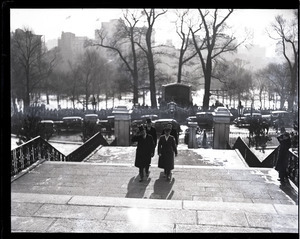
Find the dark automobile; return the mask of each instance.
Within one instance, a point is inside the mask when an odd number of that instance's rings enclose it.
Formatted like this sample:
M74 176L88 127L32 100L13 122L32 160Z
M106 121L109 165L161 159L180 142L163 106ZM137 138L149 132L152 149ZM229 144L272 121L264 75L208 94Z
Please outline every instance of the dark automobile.
M69 131L81 131L82 129L83 122L83 118L78 116L70 116L66 117L63 117L62 122L63 120L62 129Z
M97 114L85 114L84 118L84 122L87 122L97 124L99 123L99 119Z
M262 120L266 122L271 126L273 125L272 120L271 114L265 114L267 115L262 114Z
M179 134L181 131L180 124L174 119L159 119L153 122L153 126L155 127L157 134L158 138L160 136L163 130L166 126L168 123L172 123L173 128L176 129L177 133Z
M98 121L98 127L101 132L104 133L110 134L113 133L114 129L114 116L108 116L106 119L102 119Z
M198 126L201 128L211 128L213 125L213 112L197 112L196 114Z
M53 121L54 123L54 127L57 134L59 134L63 128L63 121L62 120L60 121Z
M259 119L260 120L262 120L262 116L261 113L251 113L253 114L249 113L245 113L244 115L246 123L249 124L251 123L251 121Z
M197 122L197 116L188 116L190 117L186 118L186 124L188 127L188 123L191 122Z
M235 118L233 122L237 127L249 126L247 125L249 125L246 120L246 117L245 116L242 116Z
M176 105L180 107L187 107L191 105L192 105L192 94L191 85L188 85L180 83L169 83L171 84L162 85L162 97L161 106L167 106L168 103L172 102L172 107ZM171 111L175 109L173 109L168 107Z
M159 118L158 115L154 114L149 114L151 115L142 115L141 117L141 121L142 119L143 123L145 123L147 119L151 119L151 121L154 121L158 119Z
M45 139L47 140L51 139L50 138L56 130L55 129L54 121L50 120L41 120L39 123L39 128L40 136Z
M281 126L288 127L292 127L293 123L293 115L289 112L281 110L276 110L278 111L272 111L271 114L271 120L272 124L276 127L283 127Z

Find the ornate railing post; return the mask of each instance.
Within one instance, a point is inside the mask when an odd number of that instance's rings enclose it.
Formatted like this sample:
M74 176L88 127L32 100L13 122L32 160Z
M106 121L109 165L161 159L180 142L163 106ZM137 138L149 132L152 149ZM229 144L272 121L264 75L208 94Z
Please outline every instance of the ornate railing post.
M299 185L299 161L298 154L290 148L289 150L289 154L288 171L288 175L291 181L298 187Z

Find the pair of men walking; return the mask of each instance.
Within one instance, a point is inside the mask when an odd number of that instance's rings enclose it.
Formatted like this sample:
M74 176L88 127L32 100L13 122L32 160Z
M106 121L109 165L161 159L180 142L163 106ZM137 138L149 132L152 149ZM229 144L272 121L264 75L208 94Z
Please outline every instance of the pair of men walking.
M136 135L132 137L132 142L138 142L136 152L135 162L135 166L139 168L140 183L143 179L144 175L144 169L147 177L148 177L150 172L149 168L151 164L151 159L154 155L154 153L157 141L156 131L154 127L151 126L151 120L147 119L147 129L143 126L139 126L139 131ZM160 136L158 144L158 153L159 157L158 162L158 167L164 169L164 172L168 180L172 179L171 178L171 170L174 169L174 153L177 157L177 146L174 136L170 135L171 129L170 127L166 127L164 135Z

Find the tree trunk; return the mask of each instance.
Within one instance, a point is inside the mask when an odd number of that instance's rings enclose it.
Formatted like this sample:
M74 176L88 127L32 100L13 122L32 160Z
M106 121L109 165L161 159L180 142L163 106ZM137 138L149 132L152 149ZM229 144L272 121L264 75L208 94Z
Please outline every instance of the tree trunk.
M181 53L179 59L178 72L177 79L177 83L181 83L182 69L182 65L183 67L182 62L183 56Z
M157 108L156 92L155 81L155 68L152 50L151 41L152 28L150 26L146 34L146 42L148 51L147 56L149 72L150 93L151 107L153 108Z
M27 70L26 75L26 85L25 92L25 96L23 100L24 104L24 110L25 110L29 107L30 103L30 94L29 79L29 73Z
M85 105L85 109L88 110L89 99L89 95L90 94L86 93L85 102L86 100Z
M203 108L204 110L208 110L209 109L209 105L210 89L210 76L209 78L205 77L205 89L203 99Z
M57 108L59 108L59 104L60 100L59 94L57 94Z
M138 104L138 75L137 68L134 68L134 72L133 79L134 82L133 87L133 103L134 105Z
M293 111L294 109L294 105L295 97L297 94L297 70L295 66L294 66L292 70L291 71L291 92L290 90L291 94L289 95L288 102L288 109L289 111Z
M203 101L203 108L204 110L208 110L209 108L210 93L211 81L211 76L212 66L211 59L208 55L207 60L207 62L204 76L205 80L204 94Z
M131 45L133 56L133 89L133 105L138 104L138 73L137 62L137 58L134 43L134 38L133 27L131 30Z
M150 90L151 106L153 108L157 108L156 92L155 81L155 69L153 59L153 57L149 57L151 58L148 64L149 68L149 74L150 86Z

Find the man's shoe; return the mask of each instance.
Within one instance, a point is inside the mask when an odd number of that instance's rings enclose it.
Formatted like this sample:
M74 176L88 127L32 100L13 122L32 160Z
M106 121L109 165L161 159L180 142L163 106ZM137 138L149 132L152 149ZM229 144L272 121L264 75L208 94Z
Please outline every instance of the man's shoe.
M139 182L142 182L143 180L143 178L141 178L140 177Z

